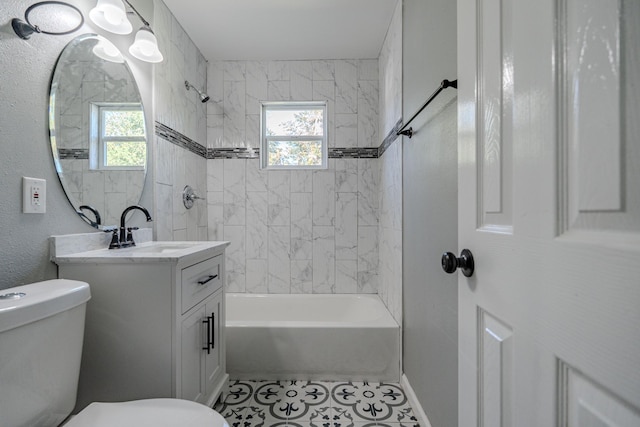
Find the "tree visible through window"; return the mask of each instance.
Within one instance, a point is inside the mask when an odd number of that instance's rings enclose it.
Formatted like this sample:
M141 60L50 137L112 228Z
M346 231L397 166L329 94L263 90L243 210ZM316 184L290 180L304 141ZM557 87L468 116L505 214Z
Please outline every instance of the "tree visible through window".
M292 168L325 168L327 155L326 136L326 103L310 102L306 103L296 102L289 103L262 103L262 138L261 155L263 168L283 169Z
M146 159L146 151L145 134L143 114L141 109L131 110L111 110L103 107L103 128L102 137L104 145L104 166L109 167L122 167L133 166L144 167Z
M144 116L141 104L137 103L96 103L91 105L91 117L92 150L91 159L92 169L144 169L147 155Z

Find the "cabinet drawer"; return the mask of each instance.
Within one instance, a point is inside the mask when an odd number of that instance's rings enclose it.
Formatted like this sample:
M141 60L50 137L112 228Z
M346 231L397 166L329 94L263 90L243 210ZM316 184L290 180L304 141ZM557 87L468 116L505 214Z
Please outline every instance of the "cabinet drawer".
M221 270L222 256L220 255L215 257L183 269L181 276L182 282L181 286L182 304L182 313L184 313L220 288L222 284Z

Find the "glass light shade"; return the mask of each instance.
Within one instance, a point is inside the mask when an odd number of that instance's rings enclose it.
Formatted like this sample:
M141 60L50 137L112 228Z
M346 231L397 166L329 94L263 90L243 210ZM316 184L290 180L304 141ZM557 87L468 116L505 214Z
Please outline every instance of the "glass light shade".
M125 7L122 0L98 0L95 8L90 11L89 15L92 21L101 28L116 34L128 34L132 32L132 25L127 18Z
M116 46L111 42L107 39L101 36L98 36L98 43L94 46L92 50L95 55L104 60L117 63L124 63L124 57Z
M136 34L134 42L129 49L130 54L136 58L143 61L153 63L158 63L163 61L163 56L159 50L156 37L151 31L145 28L141 28Z

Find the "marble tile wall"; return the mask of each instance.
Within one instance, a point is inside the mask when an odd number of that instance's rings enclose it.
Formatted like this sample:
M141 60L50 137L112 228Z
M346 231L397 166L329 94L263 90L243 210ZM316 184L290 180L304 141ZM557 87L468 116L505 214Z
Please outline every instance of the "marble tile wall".
M276 293L376 293L378 289L378 190L379 165L378 159L329 159L329 169L317 171L260 171L258 159L208 159L207 193L209 240L228 240L232 242L227 251L227 289L231 292Z
M402 174L402 138L398 138L388 146L380 158L380 183L378 188L379 214L379 284L379 295L396 320L402 326L402 213L403 197ZM402 107L402 2L398 2L379 59L380 81L380 132L383 137L394 131L394 127L403 116Z
M328 100L328 129L329 147L377 147L381 140L378 131L378 59L355 59L351 60L263 61L218 61L208 64L208 93L211 97L207 110L208 148L249 147L259 147L260 101L299 101Z
M186 79L197 88L206 88L207 72L207 62L176 19L162 1L154 1L154 31L164 54L164 61L154 66L154 104L156 121L205 146L207 138L207 125L206 104L201 103L195 91L187 91L184 83ZM196 193L204 197L206 193L206 159L155 134L155 227L157 240L207 240L207 206L205 201L198 200L190 211L184 207L182 200L182 192L186 184L192 186Z
M76 56L68 58L70 63L67 67L68 72L61 76L56 95L59 117L56 117L57 129L57 145L64 178L63 186L68 197L73 200L73 206L91 205L100 212L103 224L114 225L119 223L122 207L137 203L142 189L144 171L132 171L126 172L89 169L89 154L90 104L96 102L139 102L138 91L126 68L119 64L96 60L88 46L86 51L75 49Z
M208 159L207 195L209 240L222 239L232 241L227 253L227 289L232 292L279 293L376 293L378 289L378 202L379 167L378 158L330 159L328 170L306 171L261 171L258 159ZM381 143L378 131L378 61L374 59L349 60L289 61L226 61L210 63L208 74L208 93L211 97L207 118L208 149L259 147L260 101L299 100L328 100L328 139L330 147L378 147Z

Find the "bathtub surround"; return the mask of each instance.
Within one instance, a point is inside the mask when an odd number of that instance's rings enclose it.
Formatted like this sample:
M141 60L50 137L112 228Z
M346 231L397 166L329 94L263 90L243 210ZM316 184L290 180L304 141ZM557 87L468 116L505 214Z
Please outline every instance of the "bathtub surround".
M208 168L207 191L209 239L224 239L233 242L228 251L228 291L255 293L379 293L397 321L401 321L401 158L395 133L401 121L401 8L397 7L380 59L285 61L222 61L209 63L207 92L211 97L208 107ZM259 169L259 101L308 100L328 100L329 167L326 171L263 171ZM380 268L384 268L384 280L380 280Z
M402 231L403 199L403 163L402 159L403 139L397 136L397 130L402 126L403 56L402 35L403 31L402 16L402 3L400 0L397 5L381 50L379 61L380 79L380 134L386 136L379 148L379 162L380 174L378 192L379 221L378 225L379 247L379 295L398 323L402 326L403 320L402 306L403 284L402 262L403 258L402 246L403 242Z
M387 427L418 427L418 421L401 386L397 383L369 382L287 381L258 381L240 380L231 383L226 400L214 408L226 418L229 425L242 425L246 427L278 425L321 427L330 427L372 425Z
M208 86L211 101L208 105L208 149L214 158L207 161L208 172L207 191L209 239L229 239L233 243L228 252L228 291L233 292L272 293L376 293L378 289L378 147L380 143L377 126L378 100L378 60L348 60L296 61L232 61L214 62L209 65ZM257 157L259 142L259 101L266 100L328 100L329 148L331 156L327 170L261 171Z
M163 47L164 61L154 66L154 81L155 95L154 99L156 134L155 141L156 151L155 162L155 231L157 240L208 240L207 231L207 205L202 201L197 201L192 210L185 209L182 200L182 191L186 185L191 185L198 194L204 194L206 190L206 160L197 149L207 143L206 105L185 88L184 81L187 80L197 87L206 87L207 73L207 62L179 23L162 1L154 1L154 21L153 26L159 45Z

